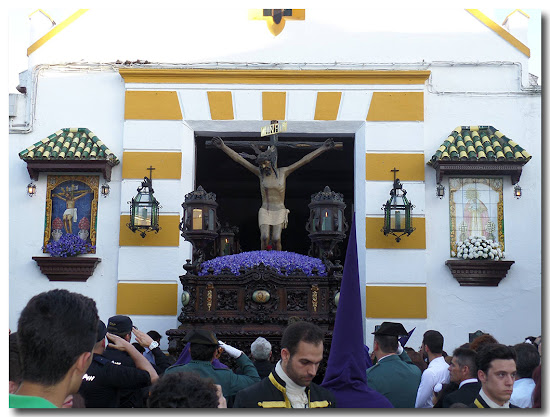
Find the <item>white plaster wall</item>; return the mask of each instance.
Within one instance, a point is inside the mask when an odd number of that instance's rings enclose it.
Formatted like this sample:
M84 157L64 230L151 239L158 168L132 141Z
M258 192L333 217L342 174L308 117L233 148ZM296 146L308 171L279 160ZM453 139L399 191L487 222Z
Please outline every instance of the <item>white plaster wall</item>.
M527 57L462 8L426 9L419 7L402 8L332 7L307 7L305 21L287 21L284 29L276 38L268 31L265 21L248 20L248 9L243 7L230 7L202 8L190 5L176 8L135 9L91 9L44 46L31 55L31 65L44 62L93 61L113 62L117 60L147 59L151 62L198 63L217 66L227 63L246 63L249 68L291 63L306 64L350 65L360 68L365 64L449 61L477 62L482 61L504 61L519 62L527 69ZM158 47L169 39L188 39L184 47ZM114 33L122 26L126 29L123 36ZM471 47L482 43L484 47Z
M424 149L424 122L374 122L368 121L366 128L367 132L366 145L367 152L378 153L396 152L401 153L422 153Z
M10 244L9 261L9 326L12 331L16 330L20 311L31 297L41 292L56 288L63 288L88 295L95 300L101 315L107 317L114 314L116 296L121 166L113 167L110 185L112 193L106 198L98 196L97 255L101 260L92 276L84 283L68 282L51 282L40 271L32 256L49 256L42 253L47 173L41 173L37 182L37 195L30 199L26 193L26 185L31 181L25 164L17 155L20 151L62 128L69 127L85 127L93 131L117 157L121 157L121 143L124 102L124 87L121 77L114 71L65 72L61 73L50 70L43 70L39 79L36 116L33 132L26 134L14 134L9 136L9 210L9 240ZM100 175L100 186L104 178Z
M460 287L443 262L450 257L449 240L449 218L448 181L445 177L446 196L441 200L435 196L435 170L426 166L426 218L427 234L428 318L427 323L431 328L442 329L451 349L468 341L468 333L479 329L492 334L502 343L511 344L522 342L526 336L541 334L541 216L540 209L541 184L540 179L541 161L540 98L527 95L500 95L488 93L480 96L461 94L425 95L426 162L454 128L460 125L492 125L528 151L533 157L523 168L520 184L526 188L521 199L513 199L513 188L509 176L504 176L503 195L504 207L506 259L516 261L498 287ZM439 81L444 85L447 75L451 80L452 74L445 74Z
M151 149L158 151L181 151L182 135L183 128L181 121L166 121L160 124L156 121L144 120L126 120L124 123L124 151L143 151ZM145 175L150 171L145 171ZM153 172L153 179L155 178Z

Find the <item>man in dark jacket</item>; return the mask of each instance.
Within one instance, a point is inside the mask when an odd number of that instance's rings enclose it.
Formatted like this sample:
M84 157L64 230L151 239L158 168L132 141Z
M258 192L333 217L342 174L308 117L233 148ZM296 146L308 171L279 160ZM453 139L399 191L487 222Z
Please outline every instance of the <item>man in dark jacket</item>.
M143 347L147 347L155 355L156 363L153 367L159 376L169 366L169 362L166 356L158 346L158 342L154 341L150 336L134 327L130 317L123 315L117 315L109 318L107 325L107 332L123 339L130 344L133 333L138 343ZM124 389L120 394L119 408L143 408L145 404L146 393L139 389ZM126 350L121 350L109 343L102 356L114 363L129 367L136 367L135 362Z
M233 408L335 408L335 399L333 394L326 389L312 382L317 373L319 365L323 358L323 347L324 331L317 326L311 323L301 321L292 324L285 329L281 342L281 359L268 377L257 383L238 392L234 403Z
M481 384L477 378L476 352L467 348L458 348L454 350L451 363L449 367L450 377L450 382L458 384L458 389L455 391L446 395L442 399L442 408L449 408L456 403L469 404L473 403L481 388Z
M251 356L253 360L253 363L256 368L261 379L268 377L273 370L275 366L270 360L272 354L272 350L271 345L269 341L262 337L258 337L251 345Z
M396 408L414 408L416 399L417 392L421 378L421 373L419 368L413 364L407 353L403 349L397 340L399 336L407 335L407 332L401 323L383 322L379 329L374 332L374 340L373 351L378 362L367 370L367 380L368 386L385 396L392 404Z
M113 349L119 349L127 353L135 365L130 367L115 363L103 356L105 349L106 328L103 322L99 320L97 339L93 352L93 360L82 379L82 384L78 393L84 398L86 408L112 408L119 407L120 395L123 390L139 390L148 387L158 379L157 374L152 365L134 346L127 341L115 335L107 335Z
M257 371L252 362L243 352L218 340L215 334L211 331L199 329L189 331L184 340L186 342L190 342L190 349L191 361L183 365L176 365L169 368L165 371L165 374L170 374L178 372L193 372L204 378L210 379L216 384L221 386L223 395L230 404L232 398L238 391L251 385L260 380ZM231 369L214 367L212 362L219 357L223 350L230 356L235 359L236 365L241 368L242 374L236 374Z
M481 383L482 387L473 403L469 405L472 408L519 408L509 402L513 390L513 386L516 374L516 354L512 347L500 344L489 344L484 346L478 351L477 356L476 364L478 368L478 378Z

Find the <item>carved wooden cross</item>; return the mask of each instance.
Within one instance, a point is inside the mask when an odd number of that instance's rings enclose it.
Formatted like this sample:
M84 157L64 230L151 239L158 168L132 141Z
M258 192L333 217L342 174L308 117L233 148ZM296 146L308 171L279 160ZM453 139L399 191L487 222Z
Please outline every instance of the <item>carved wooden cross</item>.
M310 142L306 141L296 142L280 142L278 139L278 133L267 135L270 137L269 141L265 140L224 141L227 146L235 149L252 148L266 148L273 145L277 148L287 148L294 149L313 150L322 146L324 142ZM333 150L343 150L343 142L335 142ZM211 148L215 147L210 140L205 141L205 148ZM277 124L278 120L271 120L271 124ZM245 157L245 155L240 155Z

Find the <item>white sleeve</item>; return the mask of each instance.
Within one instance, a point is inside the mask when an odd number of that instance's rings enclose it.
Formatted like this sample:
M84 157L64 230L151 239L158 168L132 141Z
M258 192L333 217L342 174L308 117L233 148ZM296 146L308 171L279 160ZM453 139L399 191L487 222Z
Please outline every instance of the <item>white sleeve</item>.
M415 408L432 408L433 406L431 399L433 395L433 389L435 385L435 381L434 374L427 368L422 374L421 382L418 389L417 394L415 405Z

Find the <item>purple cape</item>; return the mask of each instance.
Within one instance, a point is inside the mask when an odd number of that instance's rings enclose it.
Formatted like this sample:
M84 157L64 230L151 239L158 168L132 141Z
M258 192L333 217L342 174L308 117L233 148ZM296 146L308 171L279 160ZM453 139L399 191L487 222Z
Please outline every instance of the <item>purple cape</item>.
M331 347L326 371L322 386L332 391L336 398L336 407L341 408L394 408L389 400L381 394L368 387L366 375L367 364L363 333L362 314L357 253L357 247L354 216L352 222L339 298Z

